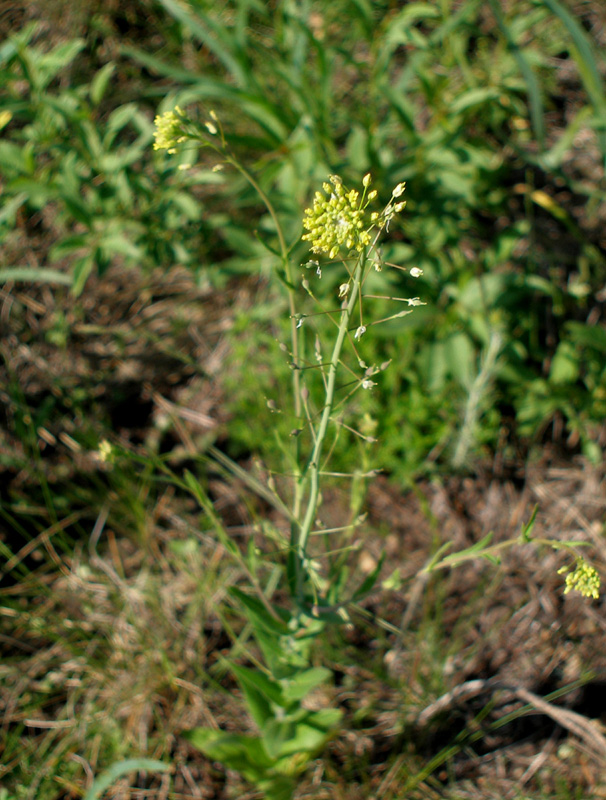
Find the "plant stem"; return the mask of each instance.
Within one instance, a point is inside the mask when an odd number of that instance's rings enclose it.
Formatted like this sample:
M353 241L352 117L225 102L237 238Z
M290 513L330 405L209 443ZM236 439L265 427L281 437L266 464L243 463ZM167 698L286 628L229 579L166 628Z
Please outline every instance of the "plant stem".
M361 253L355 268L349 301L342 311L338 331L331 358L326 385L325 402L313 449L306 467L298 482L301 487L308 477L310 482L309 495L305 515L299 529L296 544L296 555L297 569L296 591L298 599L302 601L304 570L307 544L311 530L314 524L319 501L319 490L322 450L334 404L337 372L341 354L351 316L359 297L359 291L366 255Z
M290 319L292 360L295 366L293 370L293 409L295 420L300 421L302 414L301 380L298 368L299 360L299 333L297 328L296 309L296 295L292 275L289 251L278 216L269 198L251 173L233 156L226 154L226 160L235 167L256 191L264 204L274 223L278 238L282 264L286 278ZM292 507L291 538L291 547L294 547L299 535L299 523L302 500L302 482L296 479ZM295 464L300 465L300 443L298 438L295 442Z

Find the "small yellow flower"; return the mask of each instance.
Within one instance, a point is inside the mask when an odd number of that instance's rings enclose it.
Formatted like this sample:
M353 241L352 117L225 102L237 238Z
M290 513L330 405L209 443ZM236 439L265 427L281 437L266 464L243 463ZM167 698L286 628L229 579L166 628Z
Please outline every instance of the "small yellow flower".
M161 115L157 115L154 121L156 129L154 136L155 140L153 146L154 150L167 149L169 153L176 153L176 145L186 140L182 120L183 112L177 105L174 110L165 112Z
M111 463L114 459L115 452L113 446L108 440L104 439L100 441L97 453L97 455L100 461L106 463Z
M313 253L328 253L330 259L337 257L341 246L361 252L369 245L371 240L368 230L372 224L366 213L367 200L363 206L359 193L355 190L346 190L339 176L330 176L330 183L325 182L323 186L324 194L316 191L313 207L306 209L303 224L308 232L302 238L311 242L311 248Z
M563 594L567 594L571 591L576 591L585 597L599 598L600 578L596 570L591 566L582 558L578 556L574 570L569 572L570 567L564 567L557 571L559 575L568 572L565 579L566 587Z

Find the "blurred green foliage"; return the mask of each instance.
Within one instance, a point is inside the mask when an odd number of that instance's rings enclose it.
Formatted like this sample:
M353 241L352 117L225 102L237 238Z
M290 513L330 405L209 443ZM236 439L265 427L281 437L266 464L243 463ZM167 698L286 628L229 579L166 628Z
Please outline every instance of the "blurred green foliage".
M166 22L153 33L155 48L124 38L117 58L78 81L89 43L84 37L47 47L33 24L10 38L0 48L4 92L0 112L8 112L0 153L4 200L0 234L7 250L14 253L26 221L44 220L49 229L48 248L36 265L38 278L57 278L48 268L68 270L76 294L94 269L102 273L110 263L151 267L185 263L204 281L220 282L239 274L272 275L274 226L241 176L213 172L214 163L202 154L186 151L177 159L151 151L153 113L179 106L217 111L234 152L249 166L281 215L293 244L301 233L301 213L321 181L334 172L355 183L369 170L381 197L397 182L406 180L408 204L403 229L394 230L385 260L424 271L413 287L405 272L388 287L395 296L419 295L428 305L411 316L376 327L363 344L368 362L394 361L382 375L376 396L361 402L360 411L377 416L382 466L403 476L457 456L459 466L486 448L494 450L515 417L518 436L540 442L555 419L562 421L571 442L595 461L601 457L605 395L602 296L606 267L602 233L605 96L598 50L583 26L558 0L518 0L506 9L499 2L387 3L341 0L326 7L309 1L269 4L247 0L224 2L161 0L153 4L153 20ZM242 316L227 379L234 422L229 432L233 453L251 449L270 457L281 447L266 436L266 400L276 393L276 377L285 371L284 355L272 342L282 334L275 312L284 308L271 288L263 305ZM116 106L111 88L121 75L129 75L132 98ZM291 421L275 416L269 421L279 439L289 435ZM587 143L593 173L582 163L577 138ZM498 338L500 351L485 370L488 347ZM294 246L294 263L306 261L306 249ZM332 288L327 269L318 294ZM243 373L241 363L257 365Z

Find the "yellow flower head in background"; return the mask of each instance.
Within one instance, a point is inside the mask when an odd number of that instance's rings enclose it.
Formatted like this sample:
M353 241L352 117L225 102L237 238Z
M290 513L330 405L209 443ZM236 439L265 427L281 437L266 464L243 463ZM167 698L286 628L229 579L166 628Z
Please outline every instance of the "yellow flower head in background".
M177 144L185 141L187 137L184 135L183 120L182 122L183 112L177 105L173 111L169 111L157 116L154 121L155 127L154 141L153 148L156 150L167 149L169 153L175 153Z
M600 578L595 568L589 565L584 559L579 557L576 561L576 565L573 571L569 572L570 567L564 567L557 571L559 575L568 572L565 579L566 587L563 594L567 594L571 591L577 591L585 597L599 598Z

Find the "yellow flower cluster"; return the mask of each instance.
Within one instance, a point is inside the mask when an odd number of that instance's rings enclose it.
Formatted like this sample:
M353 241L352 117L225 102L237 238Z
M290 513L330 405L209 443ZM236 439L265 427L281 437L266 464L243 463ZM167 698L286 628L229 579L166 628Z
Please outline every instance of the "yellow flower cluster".
M363 182L365 192L359 202L359 193L355 190L347 191L343 186L341 178L333 175L329 177L330 183L323 183L324 194L316 191L313 208L305 210L303 224L308 232L302 238L311 242L311 248L313 253L327 253L331 259L336 257L342 244L361 253L371 240L368 230L372 224L365 211L369 201L377 196L374 190L366 196L366 189L370 182L370 176L366 176Z
M582 558L578 558L575 569L567 574L565 579L566 587L563 594L567 594L571 591L577 591L585 597L599 598L600 578L596 570L588 564ZM568 570L567 566L557 571L561 573Z
M182 117L183 117L183 112L177 105L174 110L165 112L161 115L156 116L154 122L156 130L154 136L155 140L153 146L154 150L167 149L169 153L176 153L176 145L186 140L184 133Z

